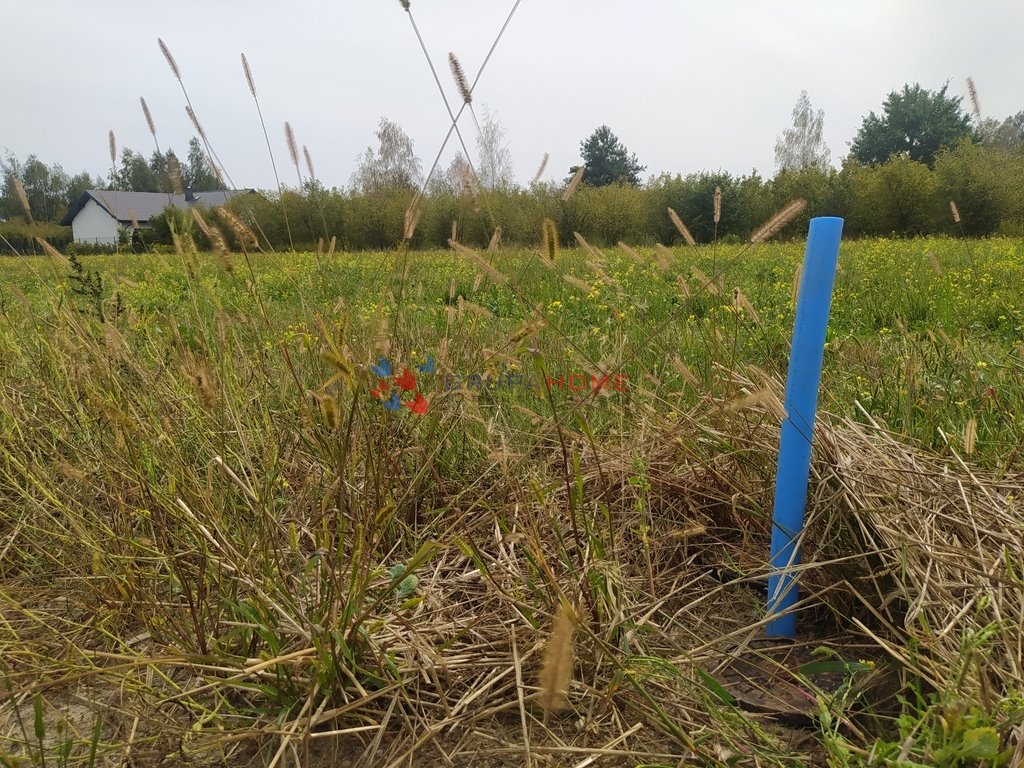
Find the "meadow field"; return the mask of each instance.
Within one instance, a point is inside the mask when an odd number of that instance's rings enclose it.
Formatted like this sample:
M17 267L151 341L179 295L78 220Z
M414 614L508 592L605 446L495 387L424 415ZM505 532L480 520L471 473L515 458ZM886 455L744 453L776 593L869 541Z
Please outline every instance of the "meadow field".
M732 654L761 638L776 455L803 243L597 249L581 239L572 248L365 252L205 253L184 244L168 254L10 258L0 264L0 762L6 765L490 765L564 766L1024 765L1024 515L1019 504L1024 482L1024 239L855 239L842 245L827 341L804 548L800 641L813 661L792 672L814 702L813 717L782 719L742 707L719 679ZM842 677L837 689L817 690L802 675L813 667Z

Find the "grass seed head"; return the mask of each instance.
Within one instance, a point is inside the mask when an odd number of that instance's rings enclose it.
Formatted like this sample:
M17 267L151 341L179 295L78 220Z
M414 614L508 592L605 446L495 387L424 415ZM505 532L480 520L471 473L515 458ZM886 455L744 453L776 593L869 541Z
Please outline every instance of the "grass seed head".
M449 52L449 64L455 82L465 104L472 104L472 93L464 71L459 61L454 52Z
M168 47L162 39L158 38L158 43L161 50L176 79L181 80L180 70L175 60Z
M567 605L562 604L555 619L551 634L546 645L539 681L541 707L546 714L557 712L564 707L566 695L571 682L574 659L574 634L576 626L575 617Z
M554 264L557 260L560 247L557 226L553 220L549 218L544 218L542 226L543 248L545 258L550 264Z
M16 195L28 221L32 223L33 219L27 194L20 178L12 173L10 177L12 180Z
M284 125L287 145L293 165L298 169L299 163L297 146L293 130L290 124L287 120Z
M955 202L951 200L949 203L949 205L953 219L955 223L960 224L961 222L961 217L957 206Z
M585 166L579 166L576 170L572 178L565 189L562 195L562 201L567 202L572 197L583 178L585 171Z
M196 131L202 139L206 140L206 134L204 129L200 123L192 107L187 105L185 108L186 112Z
M750 240L751 244L758 244L766 242L777 234L807 207L807 202L803 199L797 199L792 201L775 214L752 234Z
M116 138L112 128L108 134L108 145L110 158L112 166L116 166L117 148Z
M696 246L696 242L689 229L682 220L673 208L670 207L667 209L669 217L677 231L688 245L692 246Z
M168 174L170 178L173 193L178 195L183 194L182 178L180 164L175 155L171 154L168 157Z
M245 53L241 53L241 58L244 74L248 87L253 98L256 98L256 91L254 83L254 79Z
M531 185L538 183L546 168L550 158L549 153L545 152L541 162L531 182Z
M713 223L717 225L720 223L721 217L722 192L720 187L716 186L714 191L713 204Z
M307 146L303 144L303 153L309 177L315 180L316 176L314 171L314 167L310 152L309 151Z
M155 123L147 103L144 97L140 97L140 102L149 131L154 137L156 136Z
M973 116L978 126L982 125L982 119L979 100L973 77L968 77L967 80L968 92Z

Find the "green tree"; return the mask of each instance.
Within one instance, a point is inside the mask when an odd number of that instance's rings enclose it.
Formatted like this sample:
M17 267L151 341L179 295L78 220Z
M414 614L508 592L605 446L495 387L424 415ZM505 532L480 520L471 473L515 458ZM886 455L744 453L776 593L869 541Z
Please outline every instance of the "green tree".
M139 192L161 192L161 186L158 178L144 157L128 148L122 150L120 167L111 180L112 186L116 189Z
M420 161L415 155L413 148L413 142L398 124L382 116L374 134L379 142L376 152L371 146L360 156L358 165L353 177L353 185L360 191L373 194L394 190L418 188L422 181L422 169Z
M169 149L165 152L158 152L154 150L149 159L149 167L155 175L160 188L159 191L169 193L173 192L174 183L171 177L170 166L171 157L177 162L180 173L181 165L172 149Z
M948 84L933 93L915 84L904 86L902 90L890 93L883 105L883 112L881 116L872 111L864 120L851 146L853 156L863 164L885 163L892 155L906 155L912 160L932 166L936 154L941 148L955 146L962 138L974 136L970 118L961 107L961 98L947 95Z
M823 139L824 110L813 110L807 91L803 90L792 112L793 126L785 130L776 143L775 150L776 166L781 171L797 171L809 168L825 170L830 167L831 154Z
M1024 149L1024 110L1008 117L1002 122L993 118L989 118L983 121L979 129L985 144L999 149L1010 150Z
M203 147L196 137L192 137L189 142L189 147L186 164L181 170L183 186L195 192L222 190L224 186L213 171L207 156Z
M616 183L625 183L635 186L640 185L640 175L647 167L640 165L635 154L631 154L607 125L601 125L585 140L581 143L581 154L584 170L583 182L592 186L604 186ZM570 170L570 176L576 173L580 166L572 166Z

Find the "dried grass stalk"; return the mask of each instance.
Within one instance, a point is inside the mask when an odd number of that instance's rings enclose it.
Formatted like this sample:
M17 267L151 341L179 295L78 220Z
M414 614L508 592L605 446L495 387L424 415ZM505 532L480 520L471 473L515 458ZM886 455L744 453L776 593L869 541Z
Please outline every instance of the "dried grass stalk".
M173 154L168 156L168 174L170 178L174 194L183 194L183 189L180 163Z
M576 623L575 618L568 606L564 604L560 607L547 643L539 679L540 692L539 697L540 704L545 714L557 712L564 707L566 695L571 681L574 658L574 635Z
M299 162L297 146L293 130L290 124L290 122L286 121L284 127L287 144L292 162L298 169Z
M546 261L550 264L554 264L558 258L560 247L557 226L553 220L549 218L544 218L542 225L543 255Z
M303 144L303 153L306 165L308 172L310 178L314 180L316 179L313 162L309 151L307 146Z
M158 43L161 50L176 79L181 80L181 75L180 70L175 60L168 47L162 39L158 38Z
M955 201L950 200L949 205L953 219L955 223L960 224L961 222L961 217L958 208Z
M968 77L967 80L968 92L972 110L972 114L978 126L982 125L982 119L979 99L973 77Z
M254 83L254 79L245 53L241 53L241 59L245 78L250 92L254 99L256 98L256 91Z
M765 242L775 236L779 232L806 208L807 202L803 199L796 199L781 209L752 234L750 240L751 244L759 244Z
M117 147L116 138L113 130L111 129L108 133L108 145L110 158L112 166L116 166L117 154Z
M154 137L156 136L155 123L147 103L144 97L140 97L140 102L149 131Z
M494 231L491 238L487 249L488 253L495 253L500 246L502 237L502 230L501 226L497 226Z
M472 93L464 71L459 61L454 52L449 52L449 63L452 74L463 101L467 105L472 103Z
M550 158L549 153L545 152L541 162L531 182L531 185L538 183L546 168Z
M477 252L454 241L450 240L448 245L458 253L474 263L480 271L496 283L503 284L507 282L508 278L500 272Z
M562 195L562 201L567 202L572 197L583 178L585 171L585 166L579 166L573 176Z
M713 223L717 225L720 223L721 217L722 192L720 187L716 186L714 191L713 206Z
M248 248L259 248L259 242L256 236L252 231L235 213L225 206L218 206L214 209L218 215L227 225L234 235L236 239L243 249Z
M673 252L661 243L656 243L655 248L654 256L660 268L665 271L669 269L674 256Z
M185 108L187 115L192 123L199 136L205 141L206 139L206 134L204 129L191 106L187 105Z
M670 219L678 232L689 246L696 246L696 242L688 228L673 208L669 207L667 210Z
M617 246L636 263L641 266L645 264L644 260L637 251L627 244L620 240L617 242Z
M21 206L29 223L33 223L33 219L27 194L20 178L12 173L10 178L12 179L16 195Z
M412 239L421 216L421 211L420 207L421 199L421 194L417 192L406 210L404 218L404 240L408 241Z

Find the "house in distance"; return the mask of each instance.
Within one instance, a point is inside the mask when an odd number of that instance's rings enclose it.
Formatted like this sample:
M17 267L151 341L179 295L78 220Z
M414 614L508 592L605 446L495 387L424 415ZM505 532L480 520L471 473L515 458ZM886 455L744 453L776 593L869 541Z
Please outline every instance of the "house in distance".
M162 213L168 206L187 210L191 205L200 204L206 206L222 205L234 196L252 190L225 190L193 193L190 189L183 194L174 194L93 189L85 192L73 203L60 223L73 228L73 236L76 243L117 246L120 228L127 230L130 239L136 229L148 229L150 219Z

